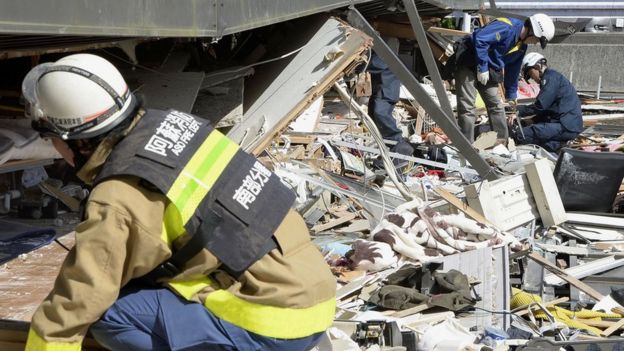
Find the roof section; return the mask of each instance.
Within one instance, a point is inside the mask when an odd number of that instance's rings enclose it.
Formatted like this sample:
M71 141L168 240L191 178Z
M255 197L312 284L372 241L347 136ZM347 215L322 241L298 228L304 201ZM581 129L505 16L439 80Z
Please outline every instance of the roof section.
M154 37L217 37L334 9L345 7L351 4L374 3L383 7L388 1L354 0L170 0L29 0L2 0L0 4L0 34L25 34L111 36ZM416 0L417 6L423 10L458 9L477 9L480 0Z
M0 33L9 34L42 34L116 36L171 37L217 37L299 17L368 1L364 0L341 1L331 0L151 0L60 0L56 1L42 0L2 0L0 4Z

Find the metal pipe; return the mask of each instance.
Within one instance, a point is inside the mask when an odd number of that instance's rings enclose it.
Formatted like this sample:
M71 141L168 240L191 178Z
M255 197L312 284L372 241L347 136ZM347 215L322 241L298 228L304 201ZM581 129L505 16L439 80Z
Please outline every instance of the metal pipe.
M390 157L404 160L432 167L442 168L443 169L452 171L456 171L469 174L478 174L475 170L470 168L456 167L452 165L411 156L403 155L398 153L390 152L389 155ZM380 153L380 150L373 147L358 144L339 140L332 140L332 144L339 146L351 148L360 151L378 154Z
M378 145L386 155L390 152L385 145L378 129L372 119L352 97L348 93L338 82L334 82L334 88L339 94L342 100L352 108L353 108L360 117L371 133ZM408 201L412 200L414 197L409 191L406 186L399 181L396 172L393 162L387 157L381 157L384 161L384 165L389 177L403 197Z
M21 197L21 194L19 190L9 190L4 194L0 195L0 199L4 200L2 201L2 207L0 207L0 214L5 214L10 212L11 206L11 200L14 199Z
M471 29L471 15L468 13L463 13L463 20L462 27L462 31L469 33L472 32Z
M413 0L408 0L403 2L411 24L411 25L419 46L420 50L428 71L441 107L447 114L452 115L453 111L451 106L435 60L424 29L416 6Z
M598 84L597 88L596 97L598 99L600 99L600 95L601 85L602 76L599 76Z

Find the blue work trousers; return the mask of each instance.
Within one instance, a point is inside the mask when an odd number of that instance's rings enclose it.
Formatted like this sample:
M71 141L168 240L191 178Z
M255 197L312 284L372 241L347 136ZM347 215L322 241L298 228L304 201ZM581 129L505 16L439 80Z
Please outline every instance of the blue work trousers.
M560 123L538 123L523 127L524 138L519 132L514 134L514 139L520 144L536 144L551 152L557 152L561 147L564 142L571 140L577 137L579 133L567 131Z
M373 53L367 70L371 73L371 95L368 106L368 112L379 130L384 139L393 140L399 142L403 140L402 136L402 132L397 126L396 120L393 116L393 110L400 97L400 91L401 83L387 65L380 57Z
M252 351L269 350L284 351L309 350L318 343L323 333L318 333L308 337L297 339L278 339L257 335L218 318L200 304L185 300L166 288L149 288L134 286L123 288L118 299L90 329L93 336L101 345L114 351L131 350L186 350Z

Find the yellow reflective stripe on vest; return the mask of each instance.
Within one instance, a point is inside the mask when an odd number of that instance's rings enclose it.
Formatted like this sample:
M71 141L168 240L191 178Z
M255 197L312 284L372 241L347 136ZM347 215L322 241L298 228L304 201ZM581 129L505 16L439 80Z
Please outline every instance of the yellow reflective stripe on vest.
M82 342L47 342L42 338L31 328L28 333L28 336L26 344L25 351L80 351L82 348Z
M506 55L508 55L519 50L523 44L522 41L518 41L518 43L507 52Z
M182 222L179 211L173 202L168 203L164 213L163 226L161 235L161 239L170 247L174 241L186 233L186 231Z
M214 315L242 328L260 335L283 339L294 339L308 336L325 330L332 325L335 312L336 300L333 298L310 307L300 309L279 307L257 304L246 301L225 290L218 290L208 295L204 304Z
M512 24L511 20L507 18L502 17L500 18L496 18L496 20L503 22L511 26Z
M235 143L216 130L214 129L198 149L184 168L168 192L167 196L176 206L180 212L182 223L186 224L193 214L198 206L224 170L237 151L239 146Z
M506 54L507 55L519 50L522 45L522 41L518 41L515 45L515 46L510 49ZM512 26L512 23L510 19L502 17L498 18L495 19L509 25Z

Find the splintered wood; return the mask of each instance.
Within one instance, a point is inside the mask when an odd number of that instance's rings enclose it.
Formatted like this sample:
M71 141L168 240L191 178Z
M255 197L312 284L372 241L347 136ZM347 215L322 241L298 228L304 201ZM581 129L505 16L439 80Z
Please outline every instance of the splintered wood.
M10 261L0 267L0 280L4 283L0 284L0 319L23 321L30 321L35 310L52 288L61 265L67 254L66 250L57 243L53 242L45 246ZM67 247L74 247L74 232L59 238L60 242Z

